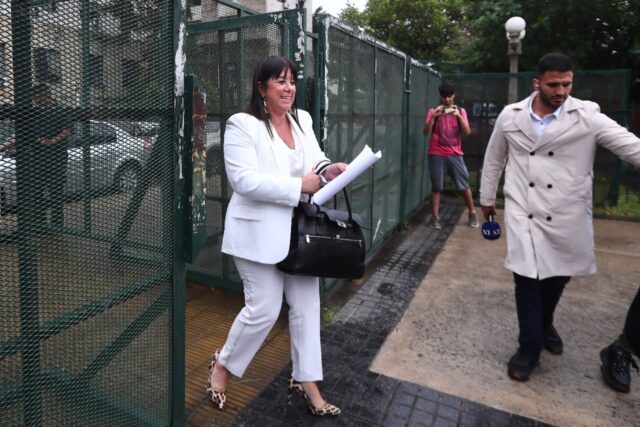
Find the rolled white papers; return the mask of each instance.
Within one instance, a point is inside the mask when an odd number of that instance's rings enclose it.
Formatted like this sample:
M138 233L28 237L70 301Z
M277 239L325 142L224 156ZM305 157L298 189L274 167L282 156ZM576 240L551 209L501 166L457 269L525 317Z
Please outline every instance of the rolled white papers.
M373 153L371 149L367 144L362 151L348 166L346 170L314 194L312 198L313 202L319 205L322 205L332 198L336 194L354 180L367 169L382 157L381 152Z

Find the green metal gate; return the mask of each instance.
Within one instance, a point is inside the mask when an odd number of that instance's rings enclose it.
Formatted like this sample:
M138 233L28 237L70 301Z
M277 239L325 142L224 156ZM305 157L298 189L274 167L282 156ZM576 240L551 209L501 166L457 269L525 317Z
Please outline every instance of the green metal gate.
M259 61L270 55L284 55L293 59L301 70L297 98L298 107L305 107L306 79L310 72L305 68L306 44L306 34L300 25L304 20L304 12L299 9L267 14L247 15L251 11L223 2L203 2L198 16L193 16L187 26L188 36L186 45L187 61L187 71L197 77L199 86L207 95L205 130L206 151L205 210L204 244L188 265L188 277L201 283L209 284L241 291L241 282L231 259L220 251L224 217L231 194L231 190L225 174L222 149L225 124L230 115L244 109L248 103L251 92L253 73Z
M314 131L329 158L349 162L368 144L374 149L384 151L382 160L349 187L354 208L369 223L368 242L369 253L373 253L415 210L421 207L430 190L426 165L426 146L422 128L427 108L439 102L435 91L441 79L435 71L377 40L350 28L334 18L324 15L316 16L315 34L305 32L301 26L305 20L304 11L294 10L268 14L258 14L223 0L208 0L191 7L187 44L187 71L197 77L199 89L207 93L206 127L206 220L202 250L194 255L188 267L188 277L199 282L240 291L241 283L230 259L220 252L224 215L231 191L225 175L222 150L225 121L231 114L243 110L248 103L255 65L267 55L286 55L296 61L301 69L296 99L298 107L307 109L314 116ZM323 294L336 281L323 280ZM339 195L333 204L343 208L344 202Z
M175 18L179 23L184 11L171 0L148 2L112 0L13 0L0 6L0 136L3 150L0 156L0 298L4 304L0 317L0 417L2 425L157 425L180 424L183 411L183 337L181 333L184 287L179 260L175 258L180 242L174 238L177 204L177 170L174 67Z

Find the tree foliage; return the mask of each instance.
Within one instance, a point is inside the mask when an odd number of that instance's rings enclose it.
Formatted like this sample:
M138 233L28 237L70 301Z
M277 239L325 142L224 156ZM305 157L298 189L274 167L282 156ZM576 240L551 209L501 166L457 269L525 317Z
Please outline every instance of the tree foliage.
M454 58L459 48L462 14L462 0L368 0L365 10L361 12L351 6L344 10L340 17L348 23L358 27L362 27L369 33L394 47L399 49L417 59L426 60L449 60Z
M365 13L361 12L351 3L348 0L345 8L341 12L339 16L340 19L345 22L356 28L366 28L366 22Z
M640 63L640 0L539 0L535 2L524 2L520 0L368 0L365 10L360 12L352 6L344 10L340 17L352 25L362 27L371 34L417 59L461 64L468 71L508 71L507 42L503 25L510 16L522 16L527 23L526 36L523 41L523 53L520 59L520 70L532 70L539 57L550 51L561 51L572 57L578 69L632 68L637 70Z
M640 0L592 0L586 3L581 0L539 0L535 2L524 2L513 0L482 0L466 2L465 12L471 36L469 43L462 51L461 57L472 69L484 71L504 71L508 69L507 45L504 24L510 16L522 16L527 24L520 63L521 70L533 70L539 57L550 51L559 51L571 56L577 68L591 69L632 68L637 58L640 42L638 29L640 25Z

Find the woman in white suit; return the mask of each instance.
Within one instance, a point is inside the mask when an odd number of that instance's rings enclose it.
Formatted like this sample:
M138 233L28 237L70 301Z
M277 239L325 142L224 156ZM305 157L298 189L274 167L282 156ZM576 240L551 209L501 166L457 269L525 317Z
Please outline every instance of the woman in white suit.
M233 115L228 121L224 137L224 154L227 176L234 191L226 215L222 252L232 255L244 287L245 305L234 321L224 346L213 354L207 391L213 403L222 411L226 402L226 386L231 375L241 377L276 321L280 311L283 292L289 306L289 322L293 371L289 386L290 397L294 392L306 398L312 414L320 416L339 415L340 409L324 400L316 383L323 378L321 355L319 281L317 277L294 276L283 273L275 265L288 255L293 209L302 198L319 191L324 180L331 180L347 169L344 163L331 164L320 148L312 130L312 120L308 113L294 108L297 74L294 63L286 57L272 56L262 61L255 72L252 97L247 111Z

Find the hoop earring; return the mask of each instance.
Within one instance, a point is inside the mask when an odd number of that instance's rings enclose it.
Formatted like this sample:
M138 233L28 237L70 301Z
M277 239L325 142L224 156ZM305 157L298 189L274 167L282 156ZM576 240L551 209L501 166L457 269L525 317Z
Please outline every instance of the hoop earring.
M270 111L268 106L266 102L266 98L263 97L263 106L265 114L270 114Z

